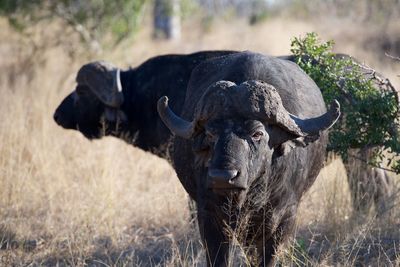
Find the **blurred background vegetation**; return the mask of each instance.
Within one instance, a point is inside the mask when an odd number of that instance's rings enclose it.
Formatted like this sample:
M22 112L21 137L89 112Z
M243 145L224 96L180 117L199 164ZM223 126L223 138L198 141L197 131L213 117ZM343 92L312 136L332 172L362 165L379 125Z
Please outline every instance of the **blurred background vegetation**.
M220 0L118 0L114 1L98 0L81 1L77 0L0 0L0 15L6 17L11 25L18 31L28 33L29 29L39 23L44 22L48 23L53 20L58 19L67 27L78 33L82 41L95 50L109 42L115 44L125 38L134 36L146 23L146 14L152 13L155 37L159 37L156 32L160 30L166 32L181 31L181 24L195 16L200 17L202 22L201 26L207 29L214 19L233 20L239 17L247 20L250 25L259 23L269 18L285 14L289 17L303 19L317 18L322 19L327 16L333 16L339 19L350 19L356 22L367 25L371 24L380 28L382 36L389 35L392 24L399 16L400 11L399 0L362 0L358 1L338 0ZM396 40L389 40L388 43L381 44L388 53L396 49L400 49L400 42ZM172 35L167 34L162 37L171 38L179 38L180 34ZM172 22L175 17L178 22Z

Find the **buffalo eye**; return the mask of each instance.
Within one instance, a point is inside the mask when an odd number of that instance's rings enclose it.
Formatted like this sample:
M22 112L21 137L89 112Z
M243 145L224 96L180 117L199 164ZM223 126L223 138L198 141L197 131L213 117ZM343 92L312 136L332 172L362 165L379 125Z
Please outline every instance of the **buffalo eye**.
M253 133L251 137L253 141L260 141L261 139L264 135L265 134L261 131L257 131Z

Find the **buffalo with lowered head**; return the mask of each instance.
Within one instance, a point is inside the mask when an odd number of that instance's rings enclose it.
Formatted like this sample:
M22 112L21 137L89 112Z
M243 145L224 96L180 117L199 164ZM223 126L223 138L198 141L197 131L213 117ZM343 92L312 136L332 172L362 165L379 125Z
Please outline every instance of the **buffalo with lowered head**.
M125 70L121 70L108 62L102 61L91 62L82 66L78 72L76 78L77 85L74 91L65 98L57 108L54 114L55 121L64 128L78 130L88 139L96 139L108 135L120 138L142 149L166 158L169 141L172 135L159 118L156 107L157 101L161 96L166 95L176 99L173 108L179 112L182 107L186 92L186 87L193 69L199 64L209 59L233 53L235 51L205 51L186 55L165 55L152 58L135 68Z
M156 107L157 101L161 96L165 95L174 99L173 108L179 114L183 105L190 76L194 68L201 63L207 60L239 52L227 50L216 50L214 51L203 51L191 54L172 54L159 56L151 58L135 68L122 70L107 61L96 61L83 65L79 70L76 77L77 84L74 91L67 96L56 109L53 117L57 124L66 129L78 130L88 139L98 139L104 136L112 136L122 139L135 146L164 158L168 158L168 146L172 137L171 133L164 125L159 118ZM295 59L291 57L282 56L291 60Z
M168 97L163 97L158 101L158 111L160 116L167 126L175 135L172 155L174 167L181 182L192 198L196 200L200 233L207 253L208 266L227 266L229 261L229 248L232 243L234 233L241 233L235 236L248 253L251 265L273 265L276 249L291 233L300 199L313 183L323 165L327 140L327 130L333 125L340 115L338 102L334 102L327 113L320 90L312 80L294 63L277 58L249 52L243 52L229 55L204 62L195 68L190 79L181 116L176 115L168 105Z

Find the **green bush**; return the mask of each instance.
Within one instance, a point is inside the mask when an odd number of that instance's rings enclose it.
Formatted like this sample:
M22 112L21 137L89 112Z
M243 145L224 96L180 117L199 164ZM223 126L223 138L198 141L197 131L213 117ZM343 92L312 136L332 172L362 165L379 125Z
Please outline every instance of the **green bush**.
M397 95L393 87L388 80L384 78L371 69L358 63L349 56L333 54L332 50L333 40L322 44L316 33L308 33L305 38L294 38L291 44L291 51L294 55L297 63L316 83L319 87L327 104L336 99L340 102L342 115L339 121L330 132L330 142L327 149L339 153L346 161L349 155L348 150L354 148L373 148L374 154L370 160L370 164L377 166L383 163L396 173L400 173L400 160L396 157L400 152L400 147L398 135L399 123L399 105Z

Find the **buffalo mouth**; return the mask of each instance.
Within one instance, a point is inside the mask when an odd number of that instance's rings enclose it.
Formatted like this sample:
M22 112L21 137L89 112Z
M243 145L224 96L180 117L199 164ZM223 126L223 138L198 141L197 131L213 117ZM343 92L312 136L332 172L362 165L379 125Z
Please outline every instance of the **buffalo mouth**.
M247 187L247 179L242 175L240 171L234 168L208 168L207 183L207 188L218 194L228 194L234 192L239 192L245 190Z
M245 190L246 189L241 187L229 188L210 188L209 186L209 188L214 194L222 196L238 195L239 194Z
M99 139L104 136L105 133L101 131L101 126L92 126L86 127L80 126L77 122L74 129L78 131L87 139L91 141L97 139Z
M219 195L228 195L238 193L247 189L247 187L243 185L237 184L234 182L227 181L226 183L220 183L213 181L213 179L208 178L208 189Z
M57 125L58 125L65 129L76 129L75 123L72 119L68 118L65 118L65 117L62 113L57 111L53 114L53 118Z

